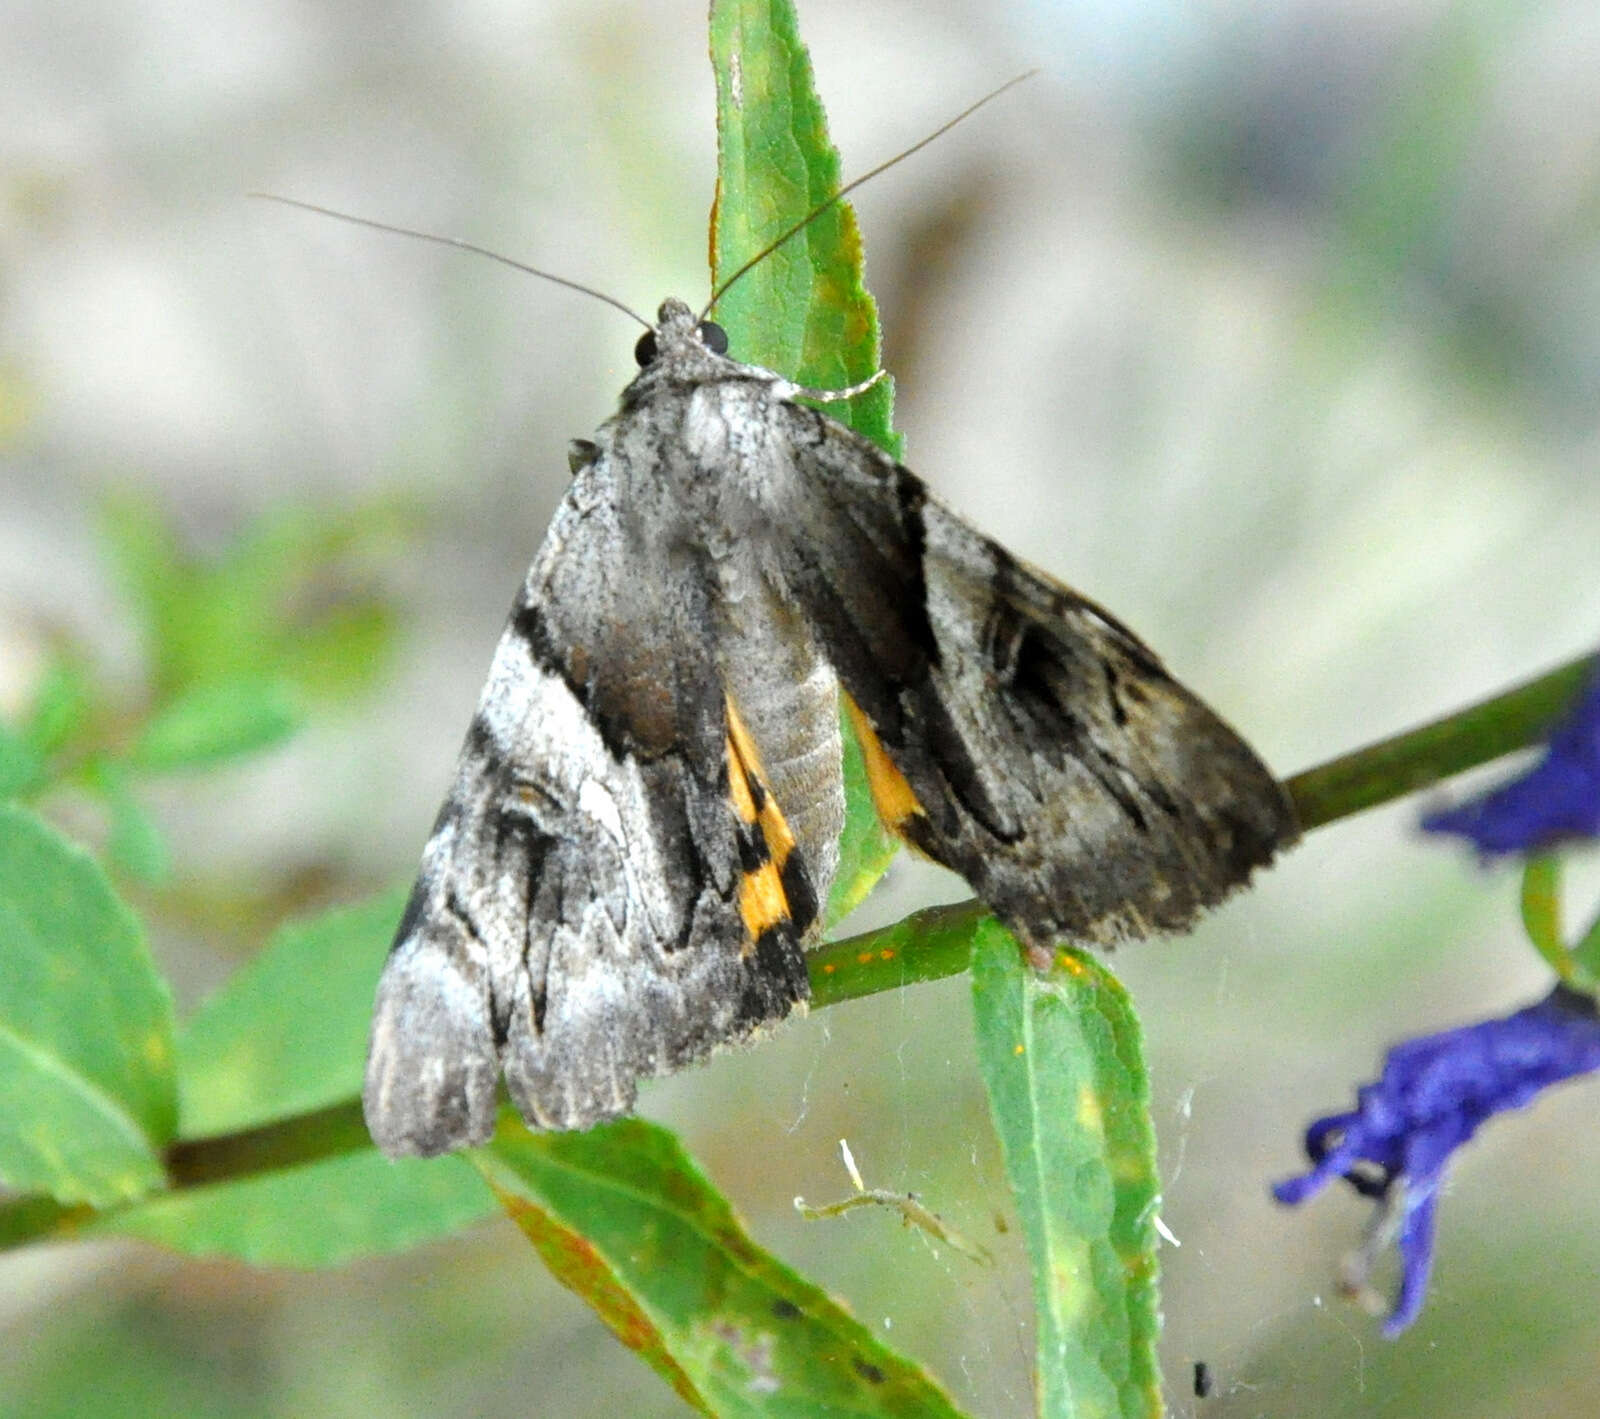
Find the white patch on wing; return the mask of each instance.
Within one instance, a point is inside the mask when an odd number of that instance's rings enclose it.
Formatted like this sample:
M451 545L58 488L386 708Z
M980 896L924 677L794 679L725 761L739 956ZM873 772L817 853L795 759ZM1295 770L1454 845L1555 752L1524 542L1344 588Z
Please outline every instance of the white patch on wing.
M583 709L564 680L534 662L524 639L509 628L497 646L479 705L479 715L503 755L513 762L526 758L531 747L562 744L564 736L575 732L583 739L598 738Z
M584 784L596 776L617 779L632 767L615 761L604 744L597 727L564 679L534 662L525 640L509 629L499 641L477 712L513 775L539 785L564 805L578 803Z
M620 850L625 852L627 845L620 812L615 799L605 786L595 778L591 777L584 780L580 789L578 802L579 810L598 822L617 845Z

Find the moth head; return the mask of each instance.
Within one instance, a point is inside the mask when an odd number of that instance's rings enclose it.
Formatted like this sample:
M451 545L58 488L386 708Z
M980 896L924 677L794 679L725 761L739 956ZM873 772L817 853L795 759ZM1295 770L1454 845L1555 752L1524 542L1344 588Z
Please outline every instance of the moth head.
M636 343L634 354L637 364L645 369L659 357L663 338L669 343L675 338L681 338L685 331L692 330L694 338L706 349L716 355L726 355L729 345L727 334L721 326L709 320L698 319L681 303L669 300L663 304L658 314L658 325L646 331Z

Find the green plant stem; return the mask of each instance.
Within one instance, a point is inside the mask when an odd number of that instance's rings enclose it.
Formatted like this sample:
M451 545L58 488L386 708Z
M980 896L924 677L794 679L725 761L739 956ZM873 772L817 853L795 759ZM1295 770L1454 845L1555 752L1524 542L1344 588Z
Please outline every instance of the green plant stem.
M1423 726L1364 747L1293 776L1285 782L1303 830L1310 830L1387 802L1536 743L1597 671L1596 656L1580 657L1537 678Z
M890 926L825 945L807 957L814 1009L908 985L937 979L966 970L974 927L989 913L976 899L918 911Z
M230 1182L361 1151L372 1146L357 1099L233 1133L178 1141L166 1149L165 1164L172 1191ZM49 1236L69 1235L101 1214L90 1208L34 1195L0 1206L0 1251Z
M1596 671L1597 658L1588 655L1512 689L1429 724L1370 745L1293 776L1284 782L1306 831L1394 800L1453 774L1535 744ZM987 913L979 902L973 900L921 910L897 923L825 945L808 958L815 1008L964 972L974 929ZM181 1141L167 1150L167 1170L174 1189L217 1184L351 1153L370 1146L357 1100L236 1133ZM28 1196L0 1207L0 1250L71 1230L96 1214L89 1209Z
M174 1188L191 1187L227 1182L255 1174L302 1165L371 1147L359 1100L348 1100L332 1106L240 1132L177 1142L167 1150L166 1166Z

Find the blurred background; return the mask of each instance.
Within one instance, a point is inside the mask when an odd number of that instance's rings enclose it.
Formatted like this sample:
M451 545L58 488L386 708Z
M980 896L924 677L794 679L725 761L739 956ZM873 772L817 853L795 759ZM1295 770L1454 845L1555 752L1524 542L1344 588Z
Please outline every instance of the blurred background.
M1599 629L1600 13L1587 3L1018 3L809 3L800 15L847 175L884 159L1024 67L1043 74L860 194L858 204L911 466L987 531L1116 610L1286 774L1509 685L1592 647ZM245 199L258 188L484 243L652 309L664 293L701 299L714 164L713 97L699 2L84 3L0 11L0 709L25 701L52 637L70 633L126 677L140 673L139 636L105 552L108 498L153 496L199 554L282 511L394 519L394 542L366 573L399 614L397 647L376 690L245 769L165 784L155 805L191 908L167 914L154 944L187 1010L255 950L280 915L355 898L413 872L510 599L566 480L565 444L606 417L632 368L633 327L608 308L471 258ZM1165 1354L1175 1414L1493 1416L1600 1413L1594 1294L1600 1259L1593 1085L1494 1123L1453 1169L1428 1311L1398 1344L1334 1294L1333 1275L1369 1210L1342 1190L1295 1214L1269 1202L1267 1183L1297 1170L1303 1123L1345 1106L1394 1040L1518 1008L1547 988L1516 923L1516 880L1416 836L1414 801L1325 829L1193 937L1116 956L1146 1020L1166 1185ZM683 1407L501 1223L401 1257L306 1274L197 1262L125 1242L40 1248L0 1257L0 1412L9 1415L678 1415ZM971 1056L964 978L817 1013L764 1046L646 1089L644 1113L675 1128L763 1243L835 1292L984 1417L1030 1412L1030 1288ZM844 1196L843 1136L871 1185L910 1191L998 1258L983 1268L876 1213L806 1224L791 1204ZM860 924L966 892L952 879L901 864ZM1187 1396L1195 1358L1218 1379L1204 1406Z

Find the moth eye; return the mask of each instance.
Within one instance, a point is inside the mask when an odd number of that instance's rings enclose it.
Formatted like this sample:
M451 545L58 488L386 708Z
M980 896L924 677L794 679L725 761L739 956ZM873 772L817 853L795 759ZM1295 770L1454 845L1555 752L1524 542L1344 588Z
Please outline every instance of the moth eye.
M703 344L714 354L722 355L727 352L729 343L727 334L721 326L713 322L703 321L697 326L697 332Z
M658 350L656 335L652 329L643 334L636 344L634 354L637 364L642 368L648 366L657 358Z

